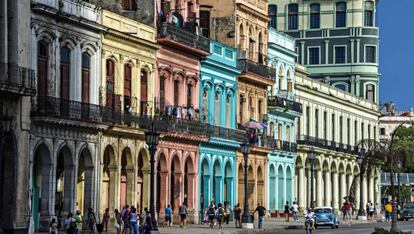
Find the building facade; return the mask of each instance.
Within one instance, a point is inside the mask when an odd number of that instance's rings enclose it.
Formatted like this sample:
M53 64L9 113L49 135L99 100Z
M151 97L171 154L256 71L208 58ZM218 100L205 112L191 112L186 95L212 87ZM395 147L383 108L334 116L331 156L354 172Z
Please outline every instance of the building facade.
M294 39L287 35L270 28L269 30L268 51L268 64L274 68L276 81L274 85L268 89L270 94L267 98L267 103L268 107L267 114L267 131L268 135L276 140L276 150L268 153L268 202L267 207L272 212L283 213L286 202L290 204L294 201L294 177L297 146L296 141L296 118L301 116L302 109L300 103L295 102L294 90L295 78L295 59L297 55L294 48Z
M310 206L310 164L308 153L310 149L314 149L317 154L314 166L315 174L314 201L316 206L332 206L336 212L342 207L343 199L359 193L359 181L356 176L359 175L359 166L356 160L361 147L360 142L364 139L378 139L378 120L379 114L377 105L373 103L308 77L305 68L297 65L295 89L296 100L302 104L303 114L298 123L297 133L298 137L298 153L296 161L295 180L295 194L301 210ZM364 174L363 191L364 203L371 201L375 204L380 204L380 172L376 169ZM359 196L355 197L354 207L359 207Z
M296 38L296 50L299 55L297 62L307 67L310 77L324 82L374 103L379 103L379 74L378 70L379 58L379 30L376 23L376 11L377 1L372 0L342 1L312 1L300 0L295 2L284 0L269 0L269 6L270 26L286 33Z
M201 197L199 207L201 211L213 202L216 206L220 203L228 202L232 208L236 201L236 150L239 148L245 132L236 130L237 90L237 76L239 72L237 69L237 50L233 48L212 40L210 42L210 49L211 55L202 59L201 64L200 104L201 114L200 118L202 122L208 123L213 133L208 142L200 144L199 153L199 172L198 177Z
M381 107L381 116L379 119L379 138L380 142L385 143L391 140L391 136L397 127L403 125L407 127L411 126L414 120L414 112L413 108L409 111L397 111L394 102L388 102Z
M36 230L47 231L51 217L57 217L58 222L62 222L65 215L78 209L85 213L89 207L96 208L98 198L99 156L99 136L102 126L88 121L96 117L93 106L99 103L101 44L101 34L104 29L100 24L101 11L91 4L74 1L46 1L40 0L31 2L31 26L30 30L31 66L36 72L37 95L32 97L31 127L29 149L30 175L29 179L31 227L31 231Z

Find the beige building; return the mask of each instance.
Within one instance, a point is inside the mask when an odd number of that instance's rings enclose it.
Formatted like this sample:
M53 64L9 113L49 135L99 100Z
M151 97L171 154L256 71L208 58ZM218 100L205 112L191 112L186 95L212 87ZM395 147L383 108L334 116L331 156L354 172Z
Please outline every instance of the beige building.
M310 206L310 162L308 158L309 149L314 148L317 154L315 165L314 201L316 206L331 206L337 211L341 209L344 197L352 196L355 201L355 207L359 207L360 186L358 177L359 173L359 166L356 160L359 152L358 145L362 139L378 139L378 120L379 114L377 105L321 82L308 78L306 70L301 66L296 67L296 100L302 104L303 114L298 123L298 155L296 161L295 186L295 196L302 209ZM376 170L367 173L364 177L363 189L364 205L368 200L380 205L380 172Z

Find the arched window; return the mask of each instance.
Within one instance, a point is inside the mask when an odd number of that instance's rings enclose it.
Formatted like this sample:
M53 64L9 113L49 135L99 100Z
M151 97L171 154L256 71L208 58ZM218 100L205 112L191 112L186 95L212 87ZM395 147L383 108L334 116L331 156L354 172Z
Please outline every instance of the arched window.
M192 85L193 84L189 83L187 85L187 107L191 107L192 105Z
M124 111L129 112L131 112L131 79L132 69L130 65L129 64L125 64L124 67Z
M268 9L268 14L270 18L269 27L272 28L277 29L277 5L271 4Z
M374 2L370 1L366 1L365 3L364 18L364 25L368 27L370 27L374 26L374 10L375 6Z
M298 28L298 4L289 4L288 7L288 30L297 30Z
M347 91L347 85L343 84L336 84L335 87L341 90L346 91Z
M320 4L316 3L310 5L310 27L311 29L315 29L320 28Z
M346 27L346 15L347 7L346 2L338 2L336 5L336 27Z
M203 115L202 118L203 122L206 122L207 120L207 116L208 102L207 104L208 100L208 89L206 86L203 90L203 100L202 111Z
M109 107L113 109L115 104L114 101L115 97L114 96L115 81L114 77L115 71L115 65L113 61L109 59L107 59L106 62L106 106Z
M60 82L61 86L60 91L61 91L60 95L61 99L68 100L69 100L69 95L70 75L70 50L68 47L64 46L65 47L61 47L60 52Z
M215 114L214 112L215 120L215 124L216 126L220 125L220 94L221 93L217 92L215 94Z
M283 128L282 124L278 124L278 138L277 140L278 144L278 148L280 149L282 145L281 143L282 141Z
M82 89L81 93L82 97L82 102L85 103L89 103L89 92L90 74L90 57L88 53L84 52L85 53L82 53Z
M375 86L372 84L367 84L366 86L365 95L366 99L372 102L375 102Z
M38 55L37 62L37 78L38 76L37 85L37 92L39 97L43 97L47 95L47 86L48 74L47 76L48 70L48 60L49 58L48 47L47 43L43 41L39 41L37 51Z
M148 72L145 70L141 70L140 79L140 94L141 92L140 99L140 114L142 115L147 113L148 99Z
M179 100L179 83L180 81L176 79L175 81L174 79L174 105L177 106L178 106Z
M231 97L232 96L228 95L226 97L226 127L228 128L232 127L230 125L231 123L230 122L231 110L232 112L231 107Z
M283 89L283 71L281 67L280 66L278 74L279 84L278 91L279 89L279 95Z

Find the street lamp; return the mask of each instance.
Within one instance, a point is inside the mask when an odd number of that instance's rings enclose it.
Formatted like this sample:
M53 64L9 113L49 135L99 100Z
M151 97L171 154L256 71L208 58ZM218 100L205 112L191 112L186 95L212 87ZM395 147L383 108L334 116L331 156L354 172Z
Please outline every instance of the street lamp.
M360 199L358 215L359 219L364 220L365 215L363 197L363 176L364 172L363 165L365 154L365 150L363 149L361 149L359 153L359 157L357 159L360 169L360 184Z
M311 172L311 193L310 202L310 206L313 211L314 207L314 163L317 155L315 149L312 147L311 147L308 153L308 159L310 160Z
M251 218L249 214L248 199L248 184L247 180L248 160L248 156L250 152L250 144L246 142L241 144L241 151L243 155L244 159L244 209L242 217L242 227L246 228L251 229L253 228L253 224Z
M3 177L4 173L4 153L5 135L11 131L11 125L13 117L12 116L8 116L8 113L7 108L4 114L3 111L3 105L4 104L0 103L0 189L4 188L3 187L3 183L4 179ZM0 211L3 209L2 204L3 206L2 200L3 202L3 194L5 193L1 193L0 199Z
M157 148L158 143L159 145L159 137L160 133L155 130L154 126L154 122L151 123L151 128L147 131L145 133L146 144L147 144L149 149L150 155L150 174L151 172L150 179L150 209L152 224L153 227L151 231L152 234L158 233L157 222L155 218L154 196L154 185L155 187L154 178L154 173L155 155Z
M398 170L397 174L398 186L398 202L397 204L401 206L401 202L400 187L400 173L402 165L401 161L398 157L396 164L397 163Z

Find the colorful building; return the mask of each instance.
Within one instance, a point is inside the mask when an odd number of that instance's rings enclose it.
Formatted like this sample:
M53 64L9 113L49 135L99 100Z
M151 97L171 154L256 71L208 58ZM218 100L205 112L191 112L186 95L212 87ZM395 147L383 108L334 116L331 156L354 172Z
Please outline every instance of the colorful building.
M285 203L291 204L295 200L294 195L294 178L296 154L297 149L296 138L296 128L295 121L297 117L301 116L301 104L294 101L295 65L295 60L296 56L294 44L295 42L293 38L287 35L270 28L269 30L268 59L267 63L275 69L276 84L268 89L270 94L267 98L268 109L267 116L267 121L268 127L267 131L268 135L276 140L276 150L268 154L268 202L267 207L272 212L283 212Z
M244 131L236 130L237 90L237 76L239 72L237 69L237 50L212 40L210 42L210 49L211 55L202 59L201 65L200 104L201 112L200 118L202 122L209 124L211 134L208 142L200 144L199 155L199 169L198 180L200 195L204 199L200 199L199 208L207 208L212 201L217 205L226 201L233 207L236 201L236 150L240 147L240 143L245 135Z

